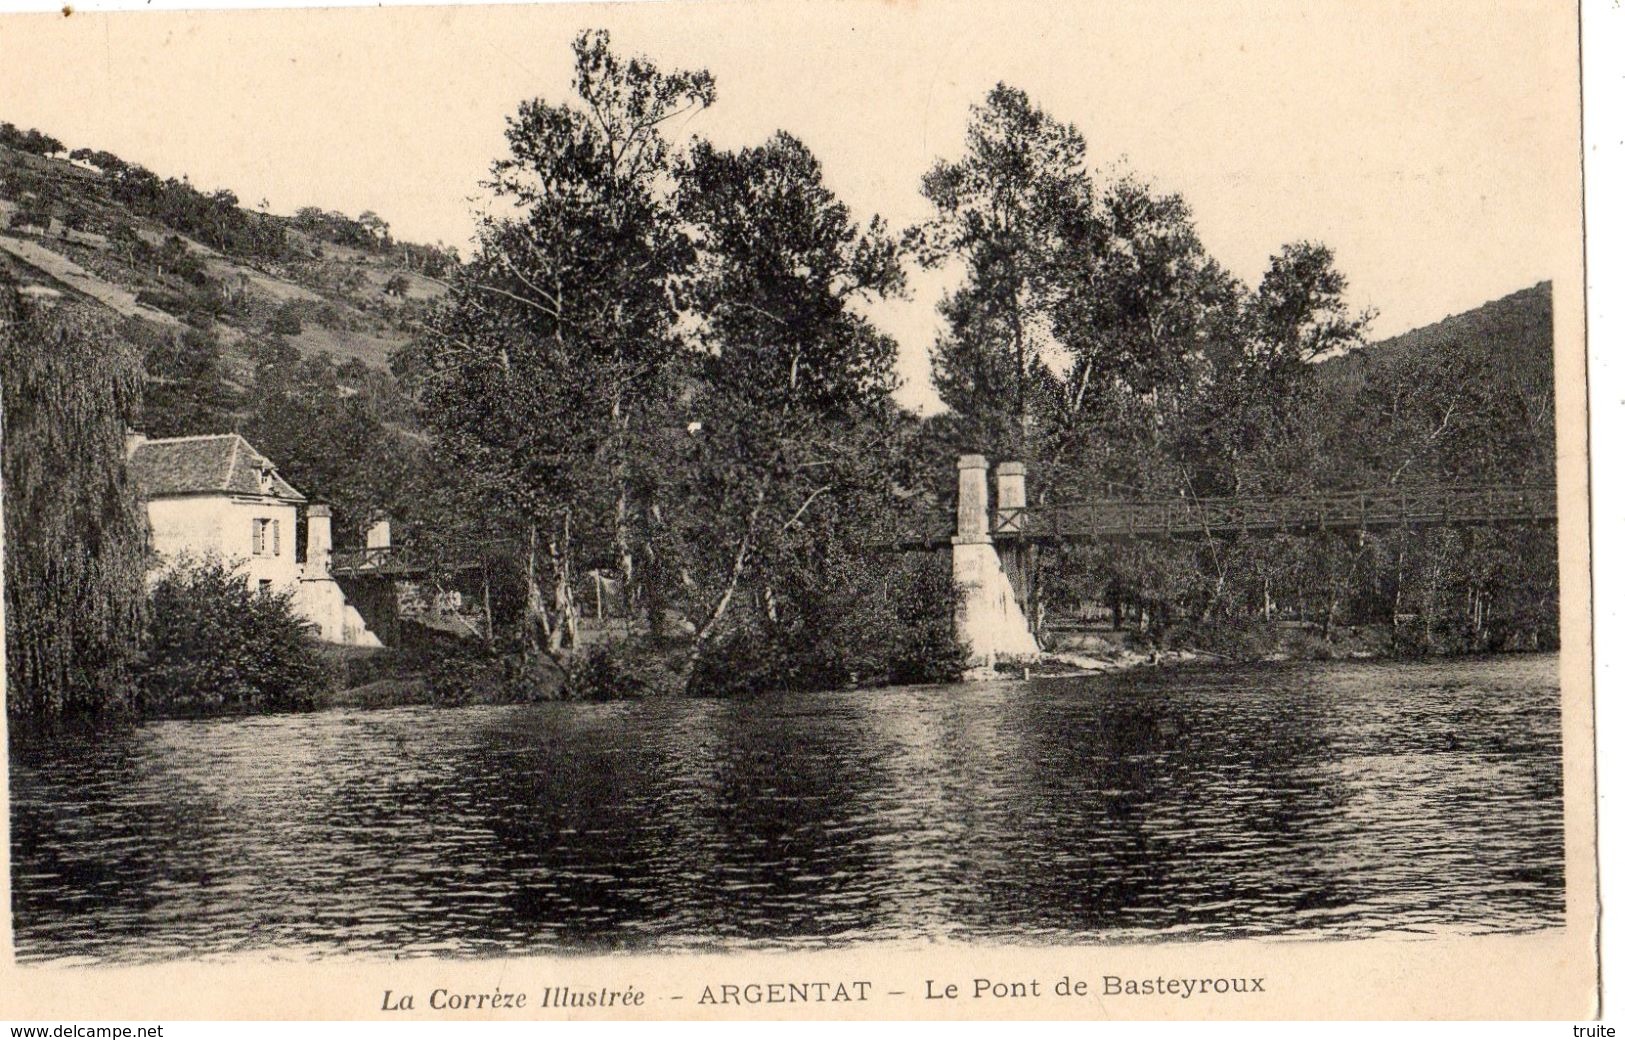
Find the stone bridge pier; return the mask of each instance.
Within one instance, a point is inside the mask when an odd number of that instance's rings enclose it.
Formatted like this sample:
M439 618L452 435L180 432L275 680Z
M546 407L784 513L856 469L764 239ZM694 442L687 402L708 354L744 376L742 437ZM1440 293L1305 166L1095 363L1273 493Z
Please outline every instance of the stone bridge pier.
M1034 661L1040 652L1023 610L1029 569L1026 565L1028 547L1016 543L1002 554L997 550L989 527L988 462L982 455L966 455L959 458L957 521L952 543L953 578L960 595L955 617L956 634L971 650L968 666L972 673L985 673L997 664ZM1019 462L1005 462L998 469L999 498L998 529L1002 533L1019 531L1025 500L1025 467ZM1019 592L1001 556L1010 558L1022 587Z

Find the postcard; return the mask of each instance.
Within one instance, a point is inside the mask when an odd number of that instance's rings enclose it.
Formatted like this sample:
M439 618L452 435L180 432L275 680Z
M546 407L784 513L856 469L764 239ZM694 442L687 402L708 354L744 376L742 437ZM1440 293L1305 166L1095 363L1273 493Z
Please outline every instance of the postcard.
M1599 999L1577 14L1549 3L907 3L758 1L0 15L0 255L8 897L0 1014L11 1019L1589 1019Z

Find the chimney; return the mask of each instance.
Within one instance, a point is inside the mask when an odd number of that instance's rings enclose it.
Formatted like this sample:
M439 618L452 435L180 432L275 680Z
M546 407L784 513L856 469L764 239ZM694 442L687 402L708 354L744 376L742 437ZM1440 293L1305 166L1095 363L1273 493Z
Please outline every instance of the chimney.
M306 552L305 575L307 579L323 579L329 577L331 572L331 508L327 504L310 504L306 510Z
M366 535L366 545L367 549L391 548L391 525L388 517L375 521L368 529Z

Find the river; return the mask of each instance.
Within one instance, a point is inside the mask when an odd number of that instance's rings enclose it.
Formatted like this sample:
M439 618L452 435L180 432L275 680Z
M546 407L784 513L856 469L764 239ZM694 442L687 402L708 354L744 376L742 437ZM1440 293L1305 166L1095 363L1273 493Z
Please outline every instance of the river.
M1340 662L1154 670L1076 678L708 700L337 711L201 721L164 721L94 734L14 735L11 750L14 934L19 961L89 963L183 958L482 955L578 951L815 947L881 941L1075 943L1238 938L1349 938L1524 931L1562 924L1564 887L1557 657L1548 655L1419 662Z

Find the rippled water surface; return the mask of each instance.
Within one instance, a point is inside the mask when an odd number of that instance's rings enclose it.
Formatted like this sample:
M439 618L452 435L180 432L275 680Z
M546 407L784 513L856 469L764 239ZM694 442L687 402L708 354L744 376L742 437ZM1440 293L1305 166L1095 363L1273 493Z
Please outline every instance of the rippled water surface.
M1349 937L1526 930L1562 923L1563 881L1557 658L1550 656L1421 663L1335 663L1173 671L1016 683L792 695L754 700L346 711L227 720L161 722L95 736L15 736L11 750L14 922L18 958L31 961L330 954L480 955L537 951L823 945L896 939L1074 942L1249 937Z

